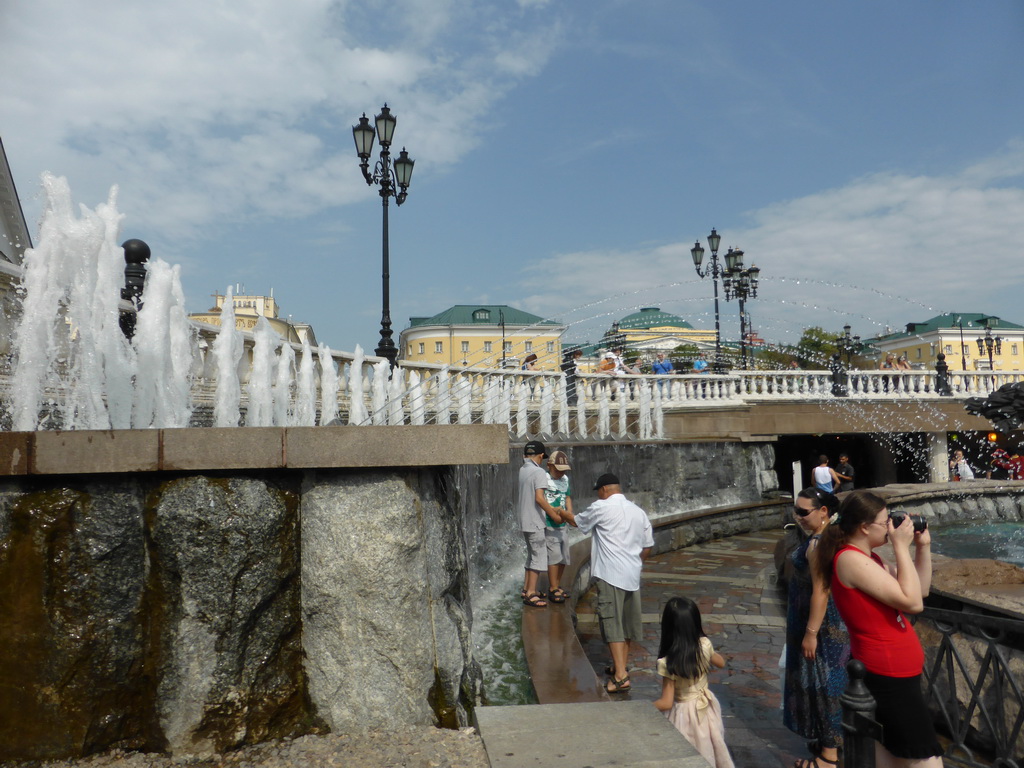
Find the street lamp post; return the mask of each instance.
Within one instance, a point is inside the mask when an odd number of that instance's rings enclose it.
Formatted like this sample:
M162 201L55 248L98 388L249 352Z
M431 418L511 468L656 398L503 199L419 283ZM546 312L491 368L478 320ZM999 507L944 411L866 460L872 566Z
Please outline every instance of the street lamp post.
M863 350L864 346L860 339L860 335L855 335L851 336L851 326L847 324L843 328L844 332L842 336L836 338L835 342L839 352L846 356L848 368L852 367L852 358L854 354L858 354Z
M989 362L989 370L994 371L994 366L993 351L996 355L1001 354L1001 345L1002 339L998 336L993 337L991 328L986 320L984 337L979 337L977 340L979 355L987 354Z
M397 120L386 104L374 119L376 127L371 126L365 112L352 130L362 173L368 185L379 185L383 209L382 246L382 311L380 341L375 351L376 355L387 358L393 368L396 363L398 351L392 339L389 284L390 280L388 212L390 198L394 196L397 206L405 202L414 164L403 147L396 160L391 160L390 148ZM368 170L375 137L380 144L380 155L372 173Z
M722 373L720 318L718 290L718 280L723 274L718 257L718 251L721 241L721 237L714 228L708 238L708 242L711 253L711 261L707 268L702 271L701 267L705 251L698 240L690 251L696 271L700 278L711 277L713 283L714 295L715 330L715 357L713 367L714 373Z
M746 299L753 299L757 297L758 277L760 272L759 268L752 264L750 268L745 268L743 262L744 251L730 248L725 256L726 268L723 277L726 300L738 299L740 322L740 341L742 366L745 371L748 367L747 350L747 324L745 308Z

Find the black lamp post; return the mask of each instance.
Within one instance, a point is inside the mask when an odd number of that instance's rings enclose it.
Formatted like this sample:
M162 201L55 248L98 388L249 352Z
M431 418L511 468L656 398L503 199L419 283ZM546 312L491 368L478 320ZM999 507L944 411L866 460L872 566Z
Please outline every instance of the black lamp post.
M405 203L414 165L404 148L393 163L389 152L397 120L386 104L374 119L376 127L371 126L365 112L352 129L361 170L368 185L379 185L383 205L382 252L382 314L379 346L375 350L376 355L387 358L394 368L398 351L392 339L389 284L390 278L388 220L389 198L394 197L398 206ZM380 145L380 157L371 173L369 169L369 162L375 137Z
M994 371L993 352L996 354L1001 354L1001 346L1002 338L997 336L993 337L988 321L985 322L985 333L984 337L979 337L977 340L979 355L983 355L987 352L989 363L989 370Z
M842 336L836 338L835 343L839 352L847 357L847 367L852 367L852 358L854 354L858 354L863 350L865 345L861 342L859 334L851 336L851 326L847 324L843 328L844 332Z
M152 253L147 243L138 239L130 239L122 243L125 263L124 276L124 286L121 290L121 299L129 301L135 308L135 312L125 312L119 315L119 325L126 338L130 340L133 338L137 322L137 313L142 307L142 295L144 290L147 271L146 265Z
M742 366L745 371L748 367L747 354L747 324L745 308L745 300L756 298L758 284L759 268L752 264L750 268L745 268L743 262L744 251L730 248L725 256L726 268L723 277L726 299L728 301L735 297L738 301L740 320L740 341Z
M700 278L711 277L713 282L714 294L715 329L715 356L713 367L714 373L722 373L720 322L718 291L718 280L723 274L718 257L718 251L721 241L721 237L714 228L708 238L708 242L711 253L711 261L708 267L702 271L701 267L705 251L698 240L690 251L696 271Z

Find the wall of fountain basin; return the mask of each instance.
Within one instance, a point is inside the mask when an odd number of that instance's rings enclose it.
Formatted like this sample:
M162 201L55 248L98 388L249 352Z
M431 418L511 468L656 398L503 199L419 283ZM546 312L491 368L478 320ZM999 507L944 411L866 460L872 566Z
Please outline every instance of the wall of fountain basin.
M472 599L481 584L521 568L521 545L512 501L522 449L501 425L352 427L0 433L0 688L0 760L74 757L114 748L206 755L273 738L405 722L453 727L467 724L486 684L472 653ZM617 471L641 503L666 514L704 505L756 500L773 483L771 446L734 443L569 446L579 489L589 488L602 471ZM579 490L578 503L587 503L593 491Z

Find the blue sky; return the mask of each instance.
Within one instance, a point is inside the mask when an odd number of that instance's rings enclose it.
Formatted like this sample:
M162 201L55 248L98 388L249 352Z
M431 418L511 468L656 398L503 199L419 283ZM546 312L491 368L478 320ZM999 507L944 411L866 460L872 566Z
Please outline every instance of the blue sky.
M396 147L406 146L417 164L407 204L391 211L392 305L396 336L412 316L435 314L453 304L504 303L571 324L570 338L595 338L615 319L644 306L659 306L706 328L713 324L711 284L696 278L688 250L713 227L762 269L759 298L748 305L757 331L768 340L793 340L807 324L871 335L946 311L987 312L1024 324L1019 291L1024 275L1024 5L1019 0L860 2L628 0L470 2L466 0L399 0L388 3L182 0L155 5L119 0L6 0L0 35L0 130L33 233L40 214L40 174L67 176L76 202L95 208L117 184L124 238L142 237L163 260L181 264L190 311L206 309L213 293L240 282L251 294L273 291L284 313L314 326L319 340L339 350L376 346L380 315L381 200L360 176L350 126L387 102L397 116ZM725 336L738 336L736 305L722 303Z

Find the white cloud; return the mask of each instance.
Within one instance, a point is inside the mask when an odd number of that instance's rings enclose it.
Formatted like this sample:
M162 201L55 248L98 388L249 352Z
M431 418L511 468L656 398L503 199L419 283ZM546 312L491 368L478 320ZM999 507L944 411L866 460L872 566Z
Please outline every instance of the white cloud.
M724 230L721 254L732 244L745 250L747 266L755 262L762 272L758 299L747 303L758 330L769 340L793 340L805 326L818 325L835 331L847 322L866 337L947 311L988 312L1024 324L1018 296L1024 277L1024 190L1018 185L1024 175L1024 145L1015 142L994 158L986 158L959 173L943 176L914 176L896 173L872 174L842 187L769 206L748 214L751 225ZM595 337L616 319L642 306L661 306L707 328L713 323L710 282L697 280L690 259L690 240L629 250L566 253L546 259L529 270L529 282L544 289L525 293L523 307L539 314L551 313L553 306L585 336ZM736 338L736 304L721 302L725 335Z
M172 5L106 0L69 4L54 0L8 2L0 35L0 65L10 74L0 99L4 138L17 175L29 168L33 179L45 169L67 177L80 200L103 199L111 183L120 183L122 207L156 236L193 238L215 221L232 222L256 215L289 217L340 204L363 193L348 132L358 115L389 101L400 118L400 131L416 137L417 175L454 162L476 145L478 135L453 135L449 128L453 112L469 127L520 78L534 74L550 54L553 33L548 28L532 33L515 27L520 10L490 6L481 9L466 0L410 0L375 9L329 0L242 0L229 4L182 0ZM31 217L31 191L21 190Z

